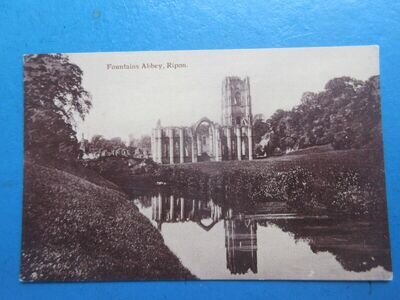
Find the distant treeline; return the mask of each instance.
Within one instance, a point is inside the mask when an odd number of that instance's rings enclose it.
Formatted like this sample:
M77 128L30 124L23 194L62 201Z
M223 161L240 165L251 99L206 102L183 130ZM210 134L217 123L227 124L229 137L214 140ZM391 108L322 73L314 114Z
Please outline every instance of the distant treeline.
M260 155L271 155L275 153L283 153L318 145L331 144L334 149L341 149L360 148L372 143L381 143L381 124L379 76L374 76L365 81L363 81L348 77L341 77L330 80L323 91L317 93L305 92L301 99L301 104L288 111L278 110L266 121L259 115L255 115L254 131L256 146L256 153Z
M85 140L81 141L81 157L91 159L96 159L102 157L110 156L133 157L139 157L143 158L149 156L151 144L151 137L147 135L142 136L140 139L134 139L132 136L127 144L120 137L116 137L109 139L106 138L101 135L95 135L89 140Z

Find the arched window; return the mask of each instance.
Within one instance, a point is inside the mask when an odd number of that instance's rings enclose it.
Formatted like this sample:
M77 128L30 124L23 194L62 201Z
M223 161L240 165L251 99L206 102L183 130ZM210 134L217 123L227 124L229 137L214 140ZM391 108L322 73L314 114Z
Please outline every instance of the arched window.
M241 103L241 95L239 91L237 91L234 96L234 104L236 105L240 105Z

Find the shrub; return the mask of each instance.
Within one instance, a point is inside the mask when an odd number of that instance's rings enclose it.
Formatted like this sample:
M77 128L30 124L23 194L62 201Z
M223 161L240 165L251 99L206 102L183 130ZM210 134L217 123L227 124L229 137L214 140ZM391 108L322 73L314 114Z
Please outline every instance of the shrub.
M338 212L350 214L362 215L376 212L378 208L378 204L379 198L373 186L369 183L363 183L359 174L359 173L350 170L337 173L333 180L334 188L333 198L328 207L334 211L332 212Z
M299 167L295 167L286 172L280 174L280 184L283 191L284 198L289 205L295 208L303 208L307 210L313 208L315 205L316 198L314 192L314 178L313 174L309 171L303 168Z

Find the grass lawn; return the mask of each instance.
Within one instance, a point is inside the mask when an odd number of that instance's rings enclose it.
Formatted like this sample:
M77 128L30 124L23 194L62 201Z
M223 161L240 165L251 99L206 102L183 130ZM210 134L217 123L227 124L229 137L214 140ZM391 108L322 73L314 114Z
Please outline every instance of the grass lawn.
M24 208L21 268L21 280L26 281L38 280L43 281L114 280L153 279L180 279L195 278L180 262L178 258L165 246L162 236L138 210L125 194L113 188L115 185L108 183L108 187L96 184L67 172L26 162L24 178ZM98 177L95 182L102 183Z

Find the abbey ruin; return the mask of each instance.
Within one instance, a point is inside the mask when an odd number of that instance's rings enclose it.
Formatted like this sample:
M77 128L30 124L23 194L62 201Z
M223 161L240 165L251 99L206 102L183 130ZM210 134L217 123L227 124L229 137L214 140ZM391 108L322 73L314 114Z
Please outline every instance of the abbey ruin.
M221 114L221 123L216 123L204 117L191 126L185 127L162 127L159 120L156 127L152 130L151 145L152 156L154 161L163 164L170 164L205 161L209 160L213 161L232 160L253 160L253 136L251 99L249 78L227 77L222 81Z

